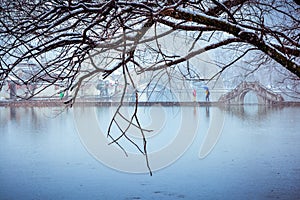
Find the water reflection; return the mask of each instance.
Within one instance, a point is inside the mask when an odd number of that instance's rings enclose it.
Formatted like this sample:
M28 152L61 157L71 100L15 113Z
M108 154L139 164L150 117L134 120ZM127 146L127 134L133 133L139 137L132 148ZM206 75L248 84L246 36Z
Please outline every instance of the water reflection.
M15 107L11 107L10 110L10 120L16 120L16 112Z
M230 115L235 116L245 121L250 120L248 121L253 121L253 120L257 121L268 118L268 116L272 115L273 112L276 112L281 110L285 107L279 105L274 106L256 105L235 105L231 106L229 105L227 106L221 106L220 108Z
M0 199L177 199L221 199L225 196L229 199L261 199L270 198L297 199L300 195L300 186L299 182L300 172L300 136L299 132L300 126L300 107L290 107L233 106L224 108L210 107L185 107L190 114L187 120L191 121L195 117L201 119L197 135L194 142L181 158L168 167L156 172L153 176L122 173L104 166L92 157L84 148L76 132L72 111L68 110L61 113L61 108L16 108L0 107ZM205 140L205 134L213 115L224 112L226 118L224 128L214 149L205 159L200 160L198 154L201 143ZM169 118L170 113L175 112L170 108L166 108L166 119L176 124L175 118ZM103 118L108 114L109 108L96 109ZM174 127L165 127L167 131L163 133L168 138L172 133ZM118 192L111 192L113 187Z
M209 112L210 107L208 106L206 106L205 109L206 113L206 117L209 118L210 116L210 110Z
M48 126L51 121L51 119L56 118L56 117L63 118L63 116L68 115L69 110L61 107L51 107L47 108L43 107L1 107L0 110L0 124L3 128L11 125L14 126L18 126L22 127L25 126L29 128L38 130L40 128L46 126Z

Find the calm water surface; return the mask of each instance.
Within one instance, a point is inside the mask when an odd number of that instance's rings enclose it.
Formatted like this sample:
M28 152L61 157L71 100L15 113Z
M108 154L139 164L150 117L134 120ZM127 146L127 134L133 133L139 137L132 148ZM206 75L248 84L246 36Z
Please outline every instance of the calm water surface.
M106 166L90 155L83 145L77 132L72 109L60 113L60 108L0 108L0 199L300 199L300 107L269 108L253 106L227 108L225 112L225 121L223 130L216 145L209 155L203 159L198 158L199 149L210 123L212 110L219 112L217 107L199 108L185 107L199 117L199 128L195 139L189 149L173 164L154 173L152 177L147 174L134 174L117 171ZM97 108L96 110L101 117L109 108ZM176 113L176 108L164 108L170 113ZM166 126L163 131L167 133L173 128Z

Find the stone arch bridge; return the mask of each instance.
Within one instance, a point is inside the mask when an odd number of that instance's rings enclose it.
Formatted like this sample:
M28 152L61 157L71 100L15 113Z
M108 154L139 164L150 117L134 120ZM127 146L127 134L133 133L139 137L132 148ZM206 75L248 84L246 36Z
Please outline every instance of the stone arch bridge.
M279 103L284 101L283 97L279 94L274 93L261 85L257 82L243 82L236 87L236 88L229 92L223 95L219 98L219 102L221 102L231 104L244 104L244 98L246 94L250 91L254 91L256 93L258 101L258 104L272 104Z

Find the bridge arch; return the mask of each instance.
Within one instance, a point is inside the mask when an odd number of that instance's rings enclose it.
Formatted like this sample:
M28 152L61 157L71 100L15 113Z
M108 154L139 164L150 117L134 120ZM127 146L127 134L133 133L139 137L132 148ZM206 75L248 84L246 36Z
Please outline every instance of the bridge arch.
M254 94L255 92L255 94L257 98L258 104L262 104L264 103L264 99L261 97L262 96L258 94L257 91L249 88L246 88L242 91L241 91L240 95L238 97L237 102L241 104L243 104L245 101L245 97L251 90Z
M244 99L246 95L249 91L253 91L257 94L258 104L273 104L281 102L285 101L284 100L282 96L271 91L267 89L261 85L257 82L243 82L236 87L236 88L229 92L223 95L219 98L219 102L227 103L232 104L244 104Z

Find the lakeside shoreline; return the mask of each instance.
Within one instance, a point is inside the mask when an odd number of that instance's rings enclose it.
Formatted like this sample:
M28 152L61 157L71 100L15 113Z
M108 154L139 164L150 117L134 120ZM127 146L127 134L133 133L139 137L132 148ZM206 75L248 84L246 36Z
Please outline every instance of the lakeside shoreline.
M158 102L138 102L138 106L153 106L157 105L162 106L222 106L240 106L247 105L270 106L268 107L277 106L300 106L300 102L293 102L289 101L270 104L231 104L220 102L211 102L199 101L195 102L191 101L183 102L162 102L156 101ZM45 99L41 100L31 99L29 100L0 100L0 107L54 107L69 106L65 104L66 100L56 99ZM76 106L117 106L121 103L117 101L104 101L93 99L77 99L74 104ZM127 106L132 106L136 104L136 102L123 102L122 105Z

